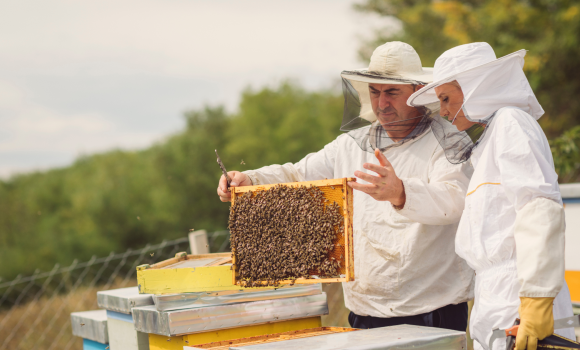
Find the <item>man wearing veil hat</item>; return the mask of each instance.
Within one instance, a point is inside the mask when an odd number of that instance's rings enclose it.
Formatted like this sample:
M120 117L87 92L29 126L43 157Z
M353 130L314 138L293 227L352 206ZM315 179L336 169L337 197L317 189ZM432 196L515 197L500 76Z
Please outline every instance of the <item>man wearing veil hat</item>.
M311 153L296 164L272 165L250 171L229 173L232 186L240 186L316 180L357 176L361 181L348 183L355 189L353 211L355 281L343 283L346 307L351 310L349 321L354 328L370 328L401 324L409 324L438 327L465 331L467 323L467 301L473 297L473 271L454 252L455 231L463 209L466 190L472 168L467 164L454 165L449 163L430 128L433 116L426 114L427 109L406 106L406 100L411 94L432 80L431 68L422 68L419 56L410 45L399 42L389 42L375 49L368 68L342 72L345 101L342 130L348 131L316 153ZM223 202L231 199L226 180L222 175L217 192Z
M510 328L518 316L521 320L516 340L516 349L536 349L538 342L554 333L554 319L573 316L569 292L564 280L564 211L551 152L547 139L537 121L544 113L531 88L523 71L525 49L497 59L491 46L486 43L471 43L448 50L437 59L434 70L435 81L412 95L408 100L409 106L424 106L440 101L442 119L433 119L432 128L451 164L460 164L468 160L474 165L474 171L467 193L465 209L458 228L456 240L456 251L476 271L475 300L470 322L470 330L476 349L487 349L494 329ZM566 338L574 338L573 327L555 331ZM494 349L506 349L505 339L497 339L490 345Z

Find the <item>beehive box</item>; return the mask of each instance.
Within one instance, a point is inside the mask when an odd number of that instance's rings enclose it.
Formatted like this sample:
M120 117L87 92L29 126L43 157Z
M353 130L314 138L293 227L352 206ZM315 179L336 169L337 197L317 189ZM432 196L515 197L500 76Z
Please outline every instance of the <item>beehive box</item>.
M195 344L203 344L215 342L220 342L228 340L252 337L271 334L287 332L298 330L321 327L321 316L281 321L263 324L223 329L177 336L167 336L150 333L149 340L150 350L182 350L186 347Z
M231 253L218 253L199 255L187 255L184 251L176 254L175 258L168 259L152 265L148 264L137 266L137 276L139 293L150 294L167 294L193 292L220 291L231 291L243 289L233 283L231 278L232 274L231 257ZM254 287L253 290L259 290Z
M189 348L192 349L228 350L232 347L238 347L256 345L267 343L271 343L295 339L298 339L345 332L357 331L359 329L338 327L318 327L316 328L305 329L299 330L251 337L224 341L193 345Z
M231 189L232 193L232 210L235 210L235 203L236 199L247 192L255 192L267 190L275 186L282 185L290 187L298 187L303 186L307 187L314 186L321 190L328 203L336 202L340 207L340 211L344 219L344 232L338 233L336 238L333 242L334 248L328 255L329 258L333 258L340 261L339 278L317 278L317 271L310 271L310 278L303 278L291 279L279 281L279 284L289 284L328 283L354 281L355 277L354 266L353 237L352 219L353 217L353 195L352 188L346 185L348 181L356 181L356 178L343 178L337 179L265 185L237 187ZM241 281L236 260L236 256L235 247L232 247L232 261L234 273L232 275L233 283L240 286L245 284ZM265 286L267 281L261 281Z

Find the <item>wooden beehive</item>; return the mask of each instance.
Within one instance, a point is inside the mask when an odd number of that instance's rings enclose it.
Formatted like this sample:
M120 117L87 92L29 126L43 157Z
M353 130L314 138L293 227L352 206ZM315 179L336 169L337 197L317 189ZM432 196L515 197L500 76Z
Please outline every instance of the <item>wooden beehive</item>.
M242 327L222 329L176 336L169 336L149 333L149 344L151 350L168 349L171 345L171 349L182 350L184 346L193 346L193 344L203 344L221 342L236 339L246 338L294 331L321 327L321 316L316 316L307 318L288 320L256 325L247 325Z
M323 193L325 198L331 203L336 202L340 207L342 215L344 219L344 233L338 233L334 242L334 248L329 254L329 258L332 257L341 262L340 269L340 278L316 278L317 271L311 271L311 278L300 278L293 280L285 280L278 282L281 284L291 284L328 283L354 281L355 277L354 270L353 231L352 225L353 213L353 195L352 188L346 185L348 181L357 181L353 178L343 178L341 179L336 179L265 185L237 187L231 189L232 193L231 203L233 209L236 198L247 192L252 192L263 191L278 185L285 185L289 187L298 187L303 186L307 187L314 186L318 187ZM233 283L240 286L244 284L239 277L238 267L236 264L236 255L235 248L232 246ZM268 283L263 280L263 284Z
M305 338L336 333L355 331L359 329L338 327L318 327L316 328L304 329L300 330L252 337L231 340L216 342L201 344L191 345L193 348L217 350L227 350L234 346L238 347L243 346L248 346L276 342L295 339Z
M184 252L180 252L173 258L151 265L148 264L137 266L137 276L139 293L152 294L168 294L192 292L225 291L234 291L244 289L239 286L232 283L231 274L232 276L231 257L231 253L218 253L199 255L188 255ZM259 290L254 287L253 290Z

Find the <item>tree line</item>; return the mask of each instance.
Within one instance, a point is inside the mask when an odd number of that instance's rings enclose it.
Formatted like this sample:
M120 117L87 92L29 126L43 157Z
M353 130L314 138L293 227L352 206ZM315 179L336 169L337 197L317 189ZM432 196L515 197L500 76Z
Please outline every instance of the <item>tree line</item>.
M306 154L320 149L339 134L342 112L342 95L332 90L309 92L297 85L286 82L274 87L243 91L238 112L228 113L223 106L206 107L185 113L186 126L184 130L145 150L135 151L117 150L79 158L69 167L21 175L0 182L0 277L7 281L19 274L32 274L35 269L48 270L56 263L70 264L73 259L88 260L92 255L105 256L110 252L142 247L147 244L186 236L189 229L223 230L227 228L229 204L220 202L216 190L221 171L217 164L214 149L218 150L227 170L247 170L274 163L299 161Z

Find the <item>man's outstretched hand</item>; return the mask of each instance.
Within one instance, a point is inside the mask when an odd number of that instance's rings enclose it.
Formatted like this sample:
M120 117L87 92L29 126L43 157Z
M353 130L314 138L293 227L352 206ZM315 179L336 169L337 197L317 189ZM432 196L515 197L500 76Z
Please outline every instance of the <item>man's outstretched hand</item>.
M241 186L251 186L252 182L248 176L240 172L236 171L228 172L228 176L232 179L230 186L234 187ZM217 189L217 193L220 198L221 202L227 202L231 201L231 193L227 187L227 182L226 178L222 175L219 181L219 184Z
M375 149L375 156L379 161L380 165L369 163L362 164L364 168L375 172L378 176L371 175L360 171L355 171L354 175L359 178L370 183L368 184L362 184L355 182L347 182L351 188L367 193L376 200L381 201L388 201L398 208L402 208L406 202L406 198L403 184L400 178L398 178L391 164L379 149Z

